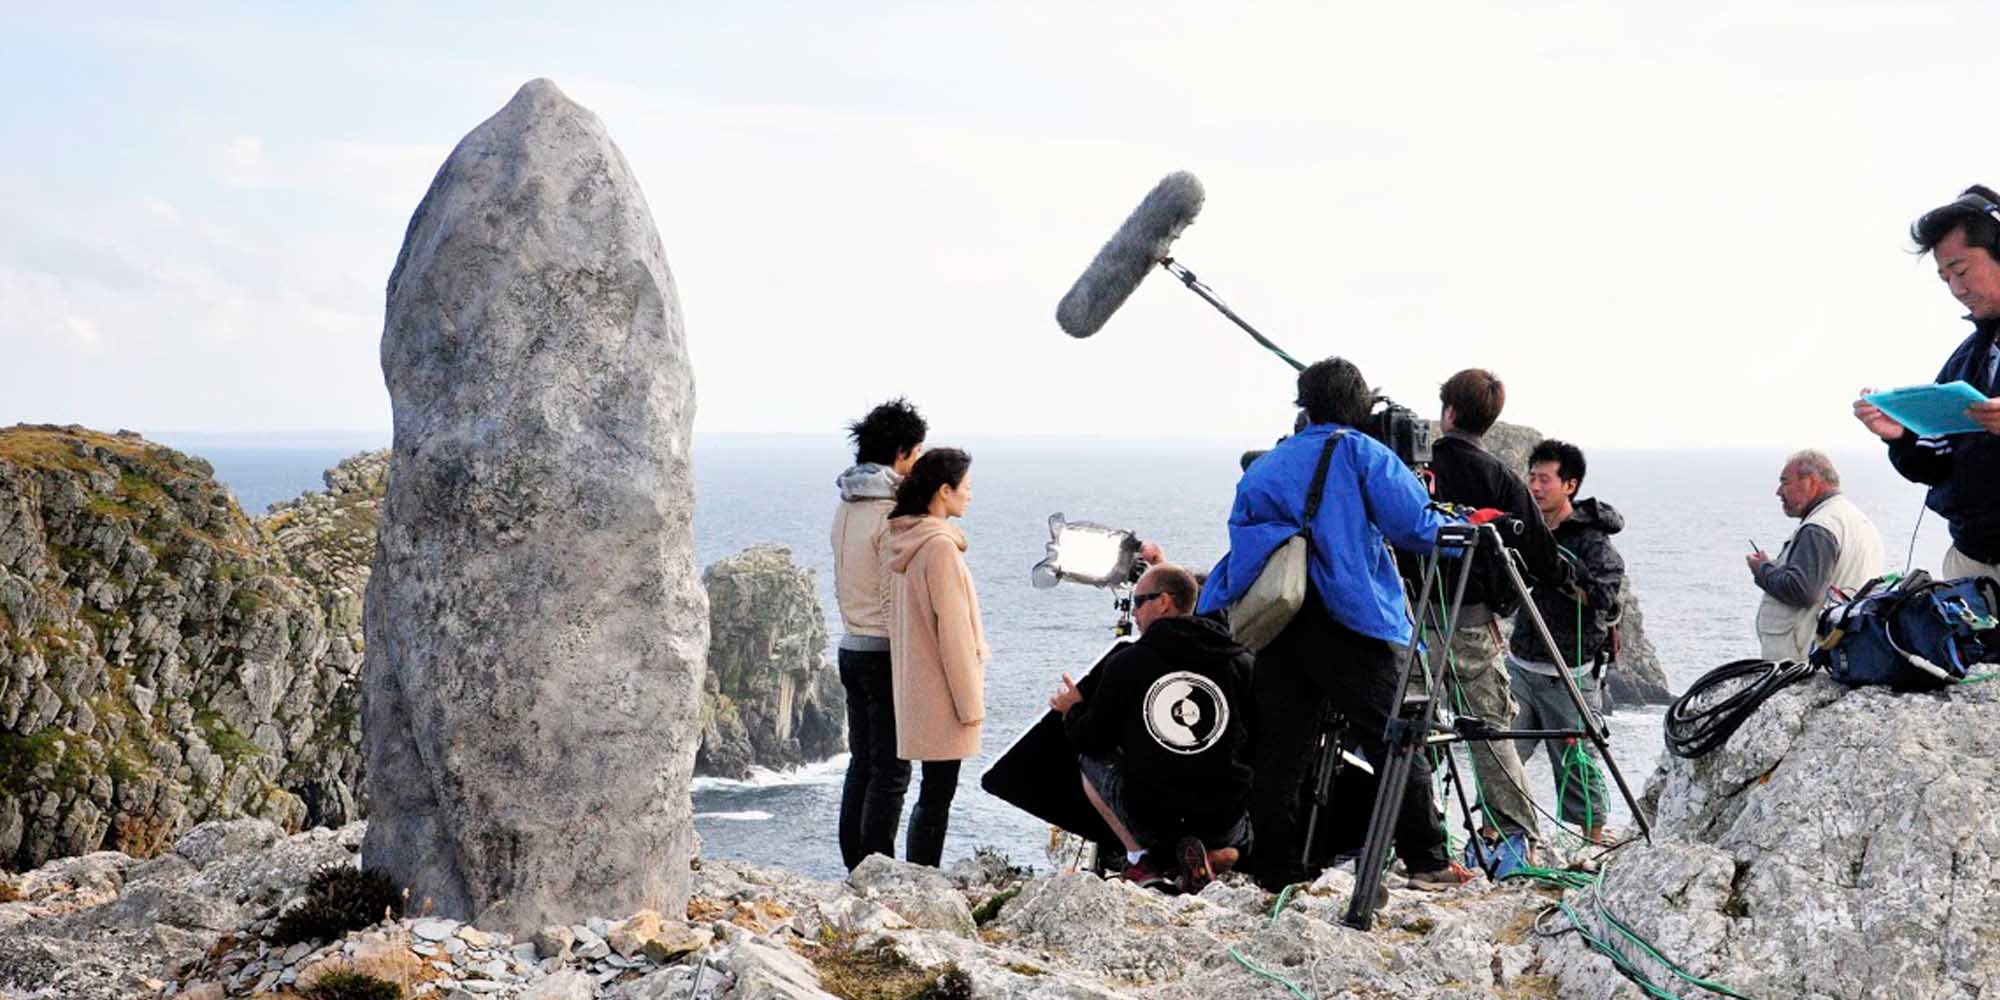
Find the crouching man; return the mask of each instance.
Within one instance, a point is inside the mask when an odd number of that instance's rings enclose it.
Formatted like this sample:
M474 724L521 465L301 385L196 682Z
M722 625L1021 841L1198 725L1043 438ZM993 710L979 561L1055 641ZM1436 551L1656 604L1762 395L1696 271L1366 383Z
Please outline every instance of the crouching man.
M1199 590L1193 575L1178 566L1163 564L1146 571L1133 590L1133 615L1141 634L1137 641L1113 651L1099 665L1093 694L1086 700L1066 674L1049 705L1063 716L1066 735L1079 756L1084 792L1127 850L1127 879L1157 886L1176 873L1183 891L1198 892L1219 872L1228 870L1249 846L1248 805L1252 779L1249 757L1249 683L1254 654L1234 641L1225 625L1192 616Z

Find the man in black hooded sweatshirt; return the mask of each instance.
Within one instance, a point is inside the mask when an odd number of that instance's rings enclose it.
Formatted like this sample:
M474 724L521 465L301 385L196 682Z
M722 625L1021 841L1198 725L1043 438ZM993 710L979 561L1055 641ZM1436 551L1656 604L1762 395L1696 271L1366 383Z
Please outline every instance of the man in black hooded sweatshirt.
M1194 577L1181 567L1164 564L1149 569L1132 590L1133 615L1142 633L1137 641L1113 651L1099 666L1093 694L1086 700L1066 674L1050 705L1063 716L1066 735L1079 756L1085 794L1128 851L1127 878L1142 884L1163 883L1169 867L1178 870L1183 891L1199 891L1218 870L1227 870L1249 846L1248 804L1252 780L1249 758L1250 671L1255 657L1219 623L1191 615L1199 592ZM1160 860L1171 849L1172 864Z
M1608 537L1622 530L1625 520L1612 506L1597 499L1576 497L1586 470L1583 452L1571 443L1550 439L1538 443L1529 455L1528 488L1571 571L1567 585L1538 585L1531 597L1558 648L1562 665L1558 667L1523 608L1516 618L1507 658L1514 695L1521 708L1514 728L1579 730L1585 724L1557 670L1568 668L1586 701L1596 703L1602 665L1615 657L1615 631L1618 624L1625 564ZM1608 797L1595 745L1588 738L1543 739L1542 743L1557 778L1560 820L1578 825L1593 843L1601 842ZM1524 763L1534 752L1536 741L1517 742Z

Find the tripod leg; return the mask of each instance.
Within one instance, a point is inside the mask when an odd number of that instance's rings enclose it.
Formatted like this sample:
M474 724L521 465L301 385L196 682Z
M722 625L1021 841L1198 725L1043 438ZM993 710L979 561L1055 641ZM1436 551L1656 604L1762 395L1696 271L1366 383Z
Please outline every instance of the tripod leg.
M1383 737L1386 760L1377 762L1378 786L1362 856L1357 860L1356 887L1343 922L1366 931L1372 924L1382 877L1416 755L1425 751L1424 742L1435 720L1438 683L1420 649L1420 643L1413 640L1403 660ZM1437 576L1441 549L1434 549L1427 560L1415 622L1422 622L1430 608L1428 589ZM1463 558L1457 575L1447 625L1457 618L1470 575L1471 558ZM1405 702L1414 678L1431 694L1414 703Z
M1540 641L1548 653L1582 724L1583 736L1591 741L1604 765L1611 774L1635 821L1650 843L1650 824L1614 760L1606 736L1606 727L1601 717L1581 692L1546 623L1532 599L1518 569L1502 549L1498 532L1490 525L1481 526L1481 545L1490 543L1499 557L1522 608Z

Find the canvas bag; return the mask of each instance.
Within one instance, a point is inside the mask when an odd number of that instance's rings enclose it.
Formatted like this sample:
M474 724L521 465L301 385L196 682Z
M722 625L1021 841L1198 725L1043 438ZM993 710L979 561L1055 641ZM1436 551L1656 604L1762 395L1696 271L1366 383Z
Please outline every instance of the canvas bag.
M1337 444L1349 431L1344 428L1330 435L1319 457L1304 509L1304 529L1285 541L1268 558L1255 581L1228 609L1230 628L1236 641L1255 652L1268 645L1290 622L1304 603L1311 551L1309 540L1312 523L1320 504L1331 456Z
M2000 585L1983 576L1936 582L1920 569L1888 586L1885 578L1872 579L1851 599L1822 610L1817 625L1819 640L1808 658L1836 680L1849 685L1886 685L1899 690L1933 690L1966 680L1972 665L2000 660L2000 622L1993 617L2000 608Z

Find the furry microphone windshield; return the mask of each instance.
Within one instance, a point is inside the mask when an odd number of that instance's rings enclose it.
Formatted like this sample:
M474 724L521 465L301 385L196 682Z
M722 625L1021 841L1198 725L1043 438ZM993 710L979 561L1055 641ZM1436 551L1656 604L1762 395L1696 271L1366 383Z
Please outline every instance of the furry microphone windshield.
M1073 337L1082 338L1095 334L1136 288L1151 268L1167 257L1170 245L1193 220L1203 206L1204 190L1195 176L1183 170L1166 176L1155 186L1101 250L1059 303L1055 316L1062 329Z

